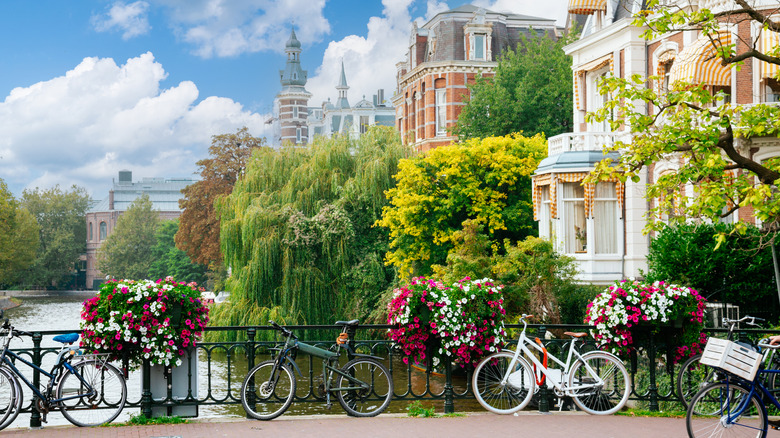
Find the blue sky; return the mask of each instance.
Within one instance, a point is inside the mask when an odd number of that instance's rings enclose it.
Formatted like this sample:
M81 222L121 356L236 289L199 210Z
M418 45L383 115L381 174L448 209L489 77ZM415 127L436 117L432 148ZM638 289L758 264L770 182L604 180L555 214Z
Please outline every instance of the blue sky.
M352 103L383 88L389 97L394 89L395 63L402 60L414 19L421 25L437 13L469 3L495 10L557 19L563 26L567 0L476 0L472 1L406 0L81 0L77 1L43 0L0 2L0 52L4 56L0 76L0 177L18 198L24 189L82 186L96 199L104 198L119 170L132 170L134 181L146 177L194 177L197 161L206 157L212 135L233 132L246 125L255 136L267 135L265 122L279 88L278 73L285 61L283 47L293 25L303 45L301 60L310 77L306 87L313 95L311 106L333 97L342 59L345 65Z

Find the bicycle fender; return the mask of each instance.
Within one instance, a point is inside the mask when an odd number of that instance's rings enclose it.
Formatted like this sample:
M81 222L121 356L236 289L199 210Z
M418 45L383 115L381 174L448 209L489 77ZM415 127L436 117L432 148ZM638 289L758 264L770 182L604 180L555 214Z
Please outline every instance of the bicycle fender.
M297 371L300 377L303 378L302 373L296 362L288 358L290 357L286 357L285 360L287 362L291 364L292 364L293 368Z
M598 353L605 354L615 359L621 363L623 363L623 360L618 357L614 354L607 351L599 350L595 351L591 351L581 355L583 356L581 357L585 358L589 355L591 355L595 353Z

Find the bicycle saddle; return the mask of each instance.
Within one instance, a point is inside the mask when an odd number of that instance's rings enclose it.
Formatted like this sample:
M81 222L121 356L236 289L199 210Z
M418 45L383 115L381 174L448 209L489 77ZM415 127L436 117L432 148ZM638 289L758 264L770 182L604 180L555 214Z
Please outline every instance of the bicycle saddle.
M564 332L564 335L570 336L574 338L579 338L588 336L588 333L584 332Z
M64 344L71 344L75 342L79 339L79 334L77 333L70 333L68 334L64 334L53 337L53 340Z
M359 324L359 320L357 319L352 319L354 320L346 321L339 321L335 322L335 325L346 326L356 326Z

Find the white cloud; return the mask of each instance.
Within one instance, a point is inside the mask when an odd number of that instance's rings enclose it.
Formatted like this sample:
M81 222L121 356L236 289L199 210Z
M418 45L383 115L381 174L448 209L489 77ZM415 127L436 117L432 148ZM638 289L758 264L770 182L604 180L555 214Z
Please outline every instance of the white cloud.
M254 136L265 136L265 116L247 111L238 103L226 98L210 97L198 102L198 88L191 82L185 81L166 89L160 89L160 83L168 75L150 52L131 59L119 67L111 58L86 58L77 66L61 76L23 88L15 88L0 104L0 131L4 133L0 142L0 174L14 193L19 194L22 188L48 187L58 184L66 187L75 184L85 187L97 198L105 197L108 182L122 169L132 169L135 180L144 177L190 177L197 170L195 163L208 155L212 135L233 132L246 125Z
M247 0L243 1L211 0L158 0L158 2L168 7L173 25L182 39L195 46L194 53L204 58L237 56L242 53L251 53L265 50L282 51L292 23L296 26L296 34L304 44L320 40L322 36L330 32L330 25L323 15L326 0Z
M93 16L92 21L97 31L102 32L109 31L117 29L122 31L122 38L125 40L148 33L151 27L148 21L147 12L150 4L145 1L137 1L129 4L118 1L111 6L106 14Z

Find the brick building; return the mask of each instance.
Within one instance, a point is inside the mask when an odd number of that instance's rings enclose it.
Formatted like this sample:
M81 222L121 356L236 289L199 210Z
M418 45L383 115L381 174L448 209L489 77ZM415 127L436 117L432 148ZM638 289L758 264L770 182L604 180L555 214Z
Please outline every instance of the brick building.
M499 57L504 50L516 48L521 39L520 34L530 36L532 31L543 32L554 38L558 36L555 20L486 10L472 5L466 5L440 13L419 28L415 22L411 32L406 60L397 63L397 88L392 100L396 113L396 126L405 142L413 144L420 150L426 150L450 143L456 139L448 132L455 124L469 93L467 85L473 84L478 75L489 77L493 75Z
M136 199L143 194L147 194L152 202L152 209L159 211L160 220L173 220L178 218L182 211L179 207L179 201L182 197L181 190L196 181L188 179L144 178L138 182L132 182L132 171L122 170L119 174L106 198L98 202L90 208L86 215L87 237L86 270L86 288L98 289L104 277L97 267L97 251L108 236L112 234L117 224L119 218Z
M778 101L780 90L772 76L776 69L753 59L747 60L741 68L720 65L709 38L696 30L676 31L648 41L641 36L646 29L632 25L632 16L644 7L643 2L624 0L569 0L570 22L579 21L583 29L580 38L563 49L573 57L574 132L549 138L548 157L542 161L533 178L534 208L540 236L553 239L558 250L575 258L581 270L580 280L596 283L608 283L621 278L639 276L645 271L650 237L642 233L650 205L645 196L646 186L668 171L678 169L685 164L675 155L644 168L640 181L623 183L617 180L581 185L582 180L603 157L602 148L619 140L630 144L632 136L625 125L613 132L606 123L586 122L585 115L602 107L605 101L597 90L597 82L606 75L621 77L660 75L665 79L651 85L661 92L677 79L704 84L712 93L723 90L734 104L749 104ZM713 38L726 44L739 41L757 41L760 45L777 44L776 37L747 20L726 26ZM755 138L743 146L758 161L780 154L780 141L776 138ZM734 9L736 4L728 0L702 0L697 3L684 0L667 0L661 4L689 8L707 8L714 12ZM740 209L723 221L744 220L754 222L751 211ZM778 3L759 0L755 3L759 9L762 4L776 8ZM695 196L693 187L685 187L685 196ZM644 110L651 115L656 109L647 106Z
M278 145L287 141L297 145L309 143L309 130L307 125L308 115L308 102L312 95L304 88L307 81L307 71L302 69L300 60L301 44L292 29L290 36L286 43L285 50L287 57L285 69L280 71L280 81L282 88L275 98L275 117L266 123L274 123L274 134L271 140L271 144Z

